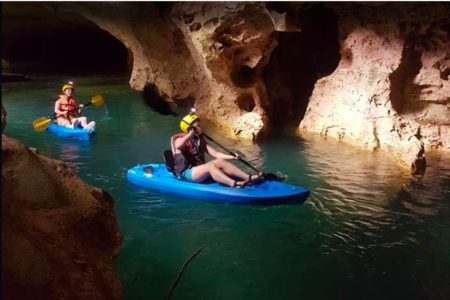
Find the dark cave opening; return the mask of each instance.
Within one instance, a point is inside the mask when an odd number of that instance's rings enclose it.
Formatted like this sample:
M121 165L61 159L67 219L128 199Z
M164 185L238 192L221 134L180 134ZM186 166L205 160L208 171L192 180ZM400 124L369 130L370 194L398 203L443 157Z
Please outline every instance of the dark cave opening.
M256 72L254 68L251 68L245 65L241 66L239 66L231 72L230 77L233 83L237 85L238 87L245 88L252 86L254 84L256 77Z
M244 93L239 96L236 101L239 108L247 112L252 112L255 107L255 102L252 95Z
M2 50L3 56L10 64L10 72L25 73L41 73L45 74L58 73L76 73L101 74L110 73L126 75L130 73L130 61L131 55L125 46L112 35L86 20L76 24L64 21L52 20L47 22L43 19L35 18L25 23L22 18L14 18L6 16L2 22L3 36Z
M320 4L303 11L299 16L302 32L278 32L278 45L271 54L270 63L263 69L263 77L267 88L269 101L268 116L272 128L281 129L285 126L298 126L305 114L309 99L312 93L314 85L319 78L329 75L334 71L340 61L337 15L332 10L325 8Z

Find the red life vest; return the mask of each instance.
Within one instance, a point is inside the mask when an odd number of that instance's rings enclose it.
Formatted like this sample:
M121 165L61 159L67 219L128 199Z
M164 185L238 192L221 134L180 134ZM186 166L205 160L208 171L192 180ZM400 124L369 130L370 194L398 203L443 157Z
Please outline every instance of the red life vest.
M189 139L188 139L181 150L181 155L174 155L174 172L178 177L182 172L188 168L203 164L205 163L205 154L207 150L206 142L203 136L197 137L193 136ZM176 139L183 137L187 134L184 133L178 133L171 137L172 152L175 153L174 144Z
M71 96L68 100L65 95L59 95L59 99L56 101L60 101L58 109L61 111L67 111L68 113L69 114L65 115L55 113L55 117L58 118L64 118L69 120L73 118L77 117L78 112L77 114L76 99L72 97Z

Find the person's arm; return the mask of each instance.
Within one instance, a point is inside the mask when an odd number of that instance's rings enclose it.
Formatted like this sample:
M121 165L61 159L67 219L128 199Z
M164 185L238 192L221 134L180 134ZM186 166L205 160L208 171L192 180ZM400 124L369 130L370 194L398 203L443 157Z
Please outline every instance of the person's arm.
M84 106L83 104L80 104L76 110L77 115L79 115L81 112Z
M78 107L78 112L79 114L84 107L84 104L79 104Z
M234 155L225 154L221 152L218 151L208 144L206 146L208 154L216 158L219 158L229 160L234 159L238 159L238 155L232 156Z
M173 154L177 154L181 153L181 149L188 140L194 133L193 131L189 131L188 134L187 134L184 136L175 140L174 145L175 150Z
M55 102L54 111L57 115L65 115L69 112L66 111L63 111L59 110L59 106L60 100L58 100Z
M74 101L75 111L78 116L81 112L81 111L84 107L84 105L83 104L79 104L77 107L76 102L78 101L74 98L73 98L75 102Z

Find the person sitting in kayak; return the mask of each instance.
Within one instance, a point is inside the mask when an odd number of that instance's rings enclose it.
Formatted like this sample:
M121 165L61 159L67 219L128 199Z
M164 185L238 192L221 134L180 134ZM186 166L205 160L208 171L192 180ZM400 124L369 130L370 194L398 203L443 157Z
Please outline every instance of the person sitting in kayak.
M233 187L242 187L261 178L261 174L249 175L228 161L232 159L240 159L237 154L234 156L222 153L210 146L202 136L202 130L200 126L200 120L194 111L182 118L180 123L180 127L183 132L172 136L171 141L171 145L174 161L173 173L179 178L194 182L201 182L211 176L217 182ZM215 158L214 160L207 162L205 160L205 152Z
M79 125L84 129L93 129L95 126L95 122L93 121L88 124L86 117L80 117L79 115L84 106L82 103L77 108L76 104L76 100L73 96L74 91L74 87L73 82L69 82L63 85L62 89L62 93L56 101L54 108L54 112L57 124L63 126L70 128L78 128Z

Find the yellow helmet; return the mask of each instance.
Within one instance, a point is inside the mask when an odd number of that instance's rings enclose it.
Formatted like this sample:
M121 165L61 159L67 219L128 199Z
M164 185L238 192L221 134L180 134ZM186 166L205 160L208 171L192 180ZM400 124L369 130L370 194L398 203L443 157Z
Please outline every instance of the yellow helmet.
M180 126L181 130L185 133L187 133L192 123L199 119L198 115L189 113L191 114L184 116L180 122Z
M63 93L66 89L70 89L74 90L74 86L72 82L69 82L63 85L61 90L62 90Z

